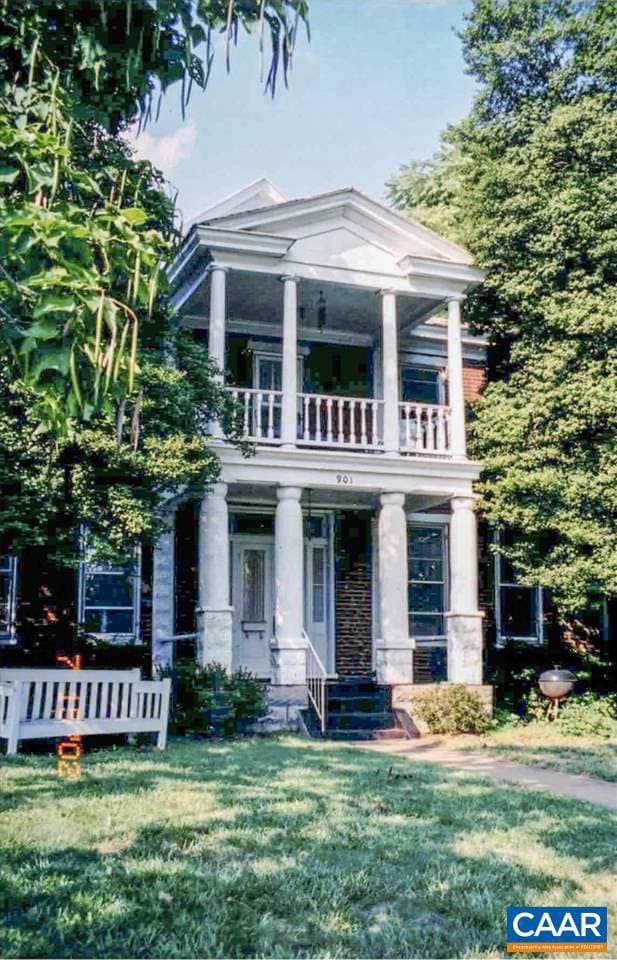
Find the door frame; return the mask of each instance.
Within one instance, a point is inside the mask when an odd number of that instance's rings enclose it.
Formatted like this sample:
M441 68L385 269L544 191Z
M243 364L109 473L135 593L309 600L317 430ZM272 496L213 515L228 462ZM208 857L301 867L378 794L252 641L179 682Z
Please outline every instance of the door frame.
M311 509L310 515L314 517L324 517L326 522L326 536L328 565L327 588L327 627L328 663L324 665L329 673L335 674L336 654L335 591L335 550L334 539L335 511L327 509ZM232 597L233 559L233 542L258 543L261 538L274 544L274 534L265 533L261 534L230 533L231 554L230 571L230 597ZM275 515L275 509L271 504L253 505L236 503L232 501L229 505L229 513L234 514ZM303 617L307 620L307 600L308 594L306 552L308 539L303 535L304 603ZM275 581L273 576L272 581L272 604L275 611ZM303 509L303 520L306 513Z

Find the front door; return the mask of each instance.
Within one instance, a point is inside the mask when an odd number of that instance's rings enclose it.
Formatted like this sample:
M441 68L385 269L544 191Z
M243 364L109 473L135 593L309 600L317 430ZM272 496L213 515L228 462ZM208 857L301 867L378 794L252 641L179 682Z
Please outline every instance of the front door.
M237 536L232 539L232 567L231 600L233 607L233 665L235 669L241 667L262 678L270 677L270 664L269 641L273 634L274 607L273 584L273 538L266 536Z
M306 542L305 606L305 617L306 631L327 672L331 674L334 670L334 645L332 641L331 609L330 598L330 554L328 537L311 539Z

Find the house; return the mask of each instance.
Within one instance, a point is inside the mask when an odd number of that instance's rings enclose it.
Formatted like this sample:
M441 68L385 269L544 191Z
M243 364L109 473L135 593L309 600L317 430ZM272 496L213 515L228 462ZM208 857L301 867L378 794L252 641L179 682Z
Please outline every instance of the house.
M513 636L534 643L543 641L542 591L520 586L505 561L484 561L480 604L478 536L473 487L482 466L466 455L465 404L483 384L487 344L464 327L464 295L483 278L467 251L352 188L289 201L268 180L259 180L194 218L169 273L179 323L190 329L217 362L238 405L240 434L254 446L250 457L224 436L220 423L209 424L221 465L220 477L199 503L169 503L166 534L129 571L82 562L76 582L67 584L68 597L77 597L77 617L91 633L119 642L151 641L154 666L167 666L181 637L195 638L198 661L246 669L269 682L272 700L285 705L286 717L306 701L306 685L322 677L376 675L378 682L397 689L439 678L480 687L483 682L483 606L493 612L497 641ZM27 558L0 560L0 637L14 641L20 606L34 605Z
M482 616L478 602L478 555L473 486L481 466L466 456L464 380L476 382L482 344L462 331L465 293L483 278L468 252L351 188L289 201L263 179L195 218L169 274L180 324L192 328L227 374L229 387L241 408L241 435L255 445L255 455L247 458L212 424L221 464L220 479L205 496L199 511L198 659L245 668L288 691L305 687L309 663L321 663L327 674L376 672L378 682L394 686L414 683L414 667L436 651L446 662L449 681L482 685ZM165 663L174 631L173 516L169 517L170 532L154 553L153 630L156 661Z

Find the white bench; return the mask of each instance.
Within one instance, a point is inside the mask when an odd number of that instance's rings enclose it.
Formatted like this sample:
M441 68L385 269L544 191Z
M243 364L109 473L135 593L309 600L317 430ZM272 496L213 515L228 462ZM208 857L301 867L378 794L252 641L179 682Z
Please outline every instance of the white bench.
M139 670L125 670L8 668L0 670L0 739L7 739L7 754L15 754L20 740L58 737L154 732L158 734L157 747L164 750L166 743L171 680L143 681Z

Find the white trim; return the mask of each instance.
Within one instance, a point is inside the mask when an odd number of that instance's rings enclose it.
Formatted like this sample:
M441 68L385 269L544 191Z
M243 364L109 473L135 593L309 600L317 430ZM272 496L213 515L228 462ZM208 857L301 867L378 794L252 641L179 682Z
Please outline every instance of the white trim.
M2 554L8 558L7 569L1 571L10 576L9 587L7 598L7 630L0 630L0 645L7 644L13 644L17 641L15 637L16 621L17 599L18 565L18 558L10 554Z
M544 644L544 592L541 586L536 587L513 583L503 583L501 577L501 554L496 550L493 557L494 575L494 599L496 631L496 647L503 647L508 640L540 646ZM510 588L529 590L535 592L535 617L536 631L534 635L528 635L502 634L501 602L501 590ZM500 540L498 529L493 528L493 544L498 547Z

